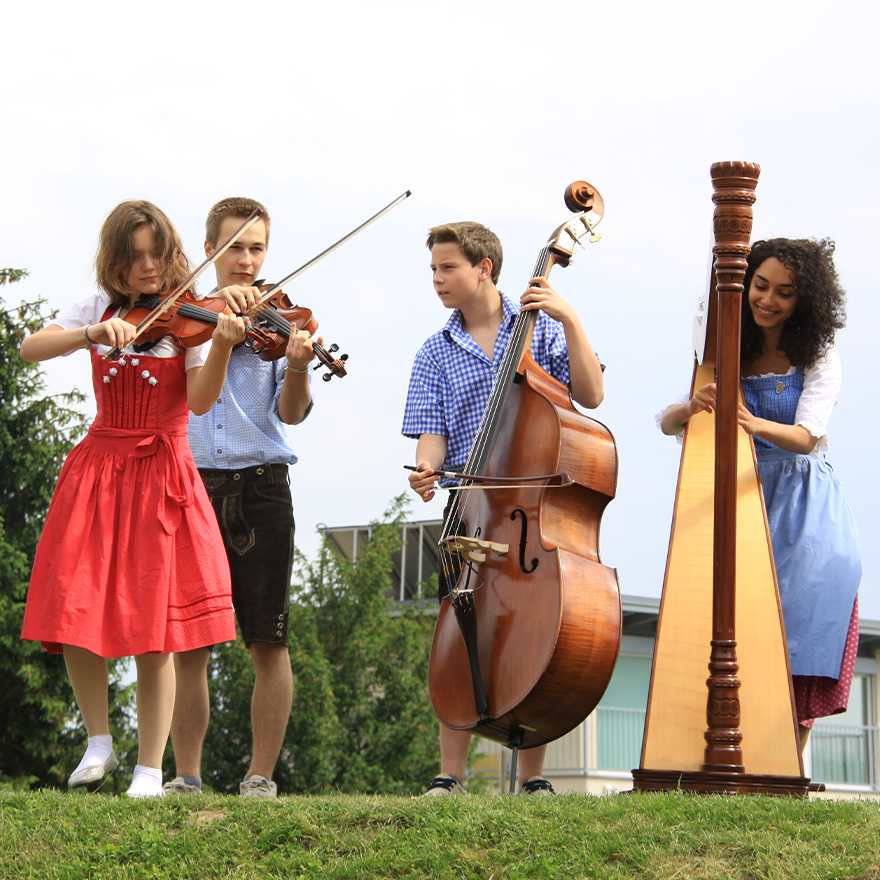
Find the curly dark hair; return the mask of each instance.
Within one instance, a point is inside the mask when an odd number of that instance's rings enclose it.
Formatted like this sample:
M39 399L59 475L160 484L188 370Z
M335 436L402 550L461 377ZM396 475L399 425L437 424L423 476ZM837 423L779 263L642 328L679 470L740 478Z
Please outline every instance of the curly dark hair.
M755 242L747 259L748 265L744 280L746 297L755 271L766 259L775 257L793 273L798 297L796 308L781 334L779 345L781 351L796 366L813 366L833 344L836 330L845 327L845 292L840 284L833 260L835 244L832 240L794 239L776 238ZM756 325L749 305L744 301L742 312L741 357L742 363L750 363L763 353L763 339L761 329Z

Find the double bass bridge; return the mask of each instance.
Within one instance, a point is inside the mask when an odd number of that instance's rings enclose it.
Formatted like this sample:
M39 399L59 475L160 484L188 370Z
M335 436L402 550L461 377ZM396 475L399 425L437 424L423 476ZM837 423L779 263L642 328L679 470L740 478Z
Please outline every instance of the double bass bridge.
M507 554L509 550L509 544L504 544L464 535L453 535L443 539L440 543L441 548L458 555L469 563L478 565L484 563L489 552L501 555Z

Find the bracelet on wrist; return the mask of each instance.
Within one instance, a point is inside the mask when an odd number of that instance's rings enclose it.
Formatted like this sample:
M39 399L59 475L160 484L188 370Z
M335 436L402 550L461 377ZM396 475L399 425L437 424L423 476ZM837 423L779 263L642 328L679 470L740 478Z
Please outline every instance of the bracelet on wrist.
M294 368L290 367L289 362L284 368L283 372L302 373L308 372L309 368L309 364L302 368Z
M84 337L87 342L90 346L94 344L92 340L90 338L88 334L89 326L91 325L86 325L84 329Z

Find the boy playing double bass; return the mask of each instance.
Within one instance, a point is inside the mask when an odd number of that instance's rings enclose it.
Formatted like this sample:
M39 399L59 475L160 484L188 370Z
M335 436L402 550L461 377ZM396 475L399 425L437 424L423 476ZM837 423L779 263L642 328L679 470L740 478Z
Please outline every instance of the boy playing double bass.
M429 338L416 354L410 381L402 430L404 435L418 440L416 458L420 470L409 475L410 487L426 502L433 498L438 479L441 487L454 481L439 477L438 470L461 473L464 469L519 310L539 310L530 348L537 365L570 389L572 398L583 407L594 410L603 400L603 366L590 345L575 311L550 285L545 276L533 278L518 307L496 288L502 263L502 246L496 235L478 222L458 222L431 228L427 239L435 290L445 308L454 310L444 328ZM426 795L463 794L467 757L472 734L470 730L455 730L440 723L441 773L428 784ZM546 745L522 751L519 764L520 794L551 794L553 786L542 776Z

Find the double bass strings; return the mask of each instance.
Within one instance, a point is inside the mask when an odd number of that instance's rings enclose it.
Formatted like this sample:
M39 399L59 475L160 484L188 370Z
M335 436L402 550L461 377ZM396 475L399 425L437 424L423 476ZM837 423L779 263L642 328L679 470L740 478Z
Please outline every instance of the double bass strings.
M466 469L468 473L483 474L493 447L499 419L511 387L512 375L517 370L531 322L537 317L530 312L521 312L517 317L513 331L497 374L486 406L483 412L472 450L468 458ZM441 534L440 553L443 558L443 572L452 572L456 570L453 551L447 549L447 539L458 533L464 519L463 506L467 504L467 494L459 491L451 501L449 512ZM550 257L549 243L540 250L531 277L538 277L546 272ZM469 562L470 573L476 573Z

